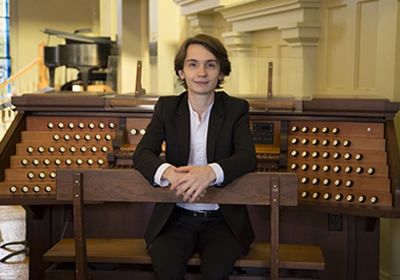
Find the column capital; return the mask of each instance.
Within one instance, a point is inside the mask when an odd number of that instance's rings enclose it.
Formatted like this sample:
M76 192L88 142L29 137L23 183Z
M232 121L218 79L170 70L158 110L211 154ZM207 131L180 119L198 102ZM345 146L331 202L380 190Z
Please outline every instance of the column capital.
M214 15L212 14L195 14L187 17L188 21L190 22L190 26L192 27L195 34L202 33L208 34L212 34L214 23Z
M224 43L227 47L233 51L246 52L250 52L253 44L253 33L245 32L226 32L221 35L224 39Z
M288 45L292 47L301 46L317 46L320 35L321 24L319 22L315 22L301 23L299 22L295 24L282 27L278 28L282 31L282 38Z
M181 7L181 15L187 16L188 15L200 13L214 13L214 10L219 8L233 4L241 0L173 0L177 6Z

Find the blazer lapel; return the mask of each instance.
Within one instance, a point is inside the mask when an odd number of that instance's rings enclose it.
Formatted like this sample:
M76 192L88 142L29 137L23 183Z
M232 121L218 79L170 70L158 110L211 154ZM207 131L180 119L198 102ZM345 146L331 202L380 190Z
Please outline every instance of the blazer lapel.
M175 125L177 133L177 137L179 141L180 155L181 165L185 165L188 163L190 148L190 118L188 104L187 93L184 98L182 98L180 103L177 109L176 114Z
M214 160L214 152L216 148L216 144L219 133L223 124L223 113L224 113L222 101L221 96L221 94L216 93L215 95L215 99L213 107L210 116L208 132L207 141L207 161L209 162L213 162Z

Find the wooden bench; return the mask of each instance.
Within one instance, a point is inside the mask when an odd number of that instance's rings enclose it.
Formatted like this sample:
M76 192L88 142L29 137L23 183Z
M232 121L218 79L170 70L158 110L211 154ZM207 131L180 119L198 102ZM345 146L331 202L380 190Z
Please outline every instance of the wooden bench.
M86 239L83 215L84 209L84 202L94 203L105 202L178 202L180 198L167 188L152 188L149 184L137 171L112 169L104 170L61 169L57 170L57 199L63 201L72 201L74 212L75 239L62 239L44 255L44 260L50 262L76 262L76 280L88 279L87 263L101 263L144 264L151 264L151 259L146 250L144 239L102 239L98 238ZM223 189L209 188L206 195L201 201L205 203L260 205L271 205L271 243L254 243L248 255L238 260L235 266L239 267L262 268L270 268L270 277L275 280L279 278L279 269L323 270L325 265L322 251L319 246L289 244L279 244L279 207L284 206L297 206L297 175L293 173L252 173L239 178ZM200 256L194 255L189 261L188 265L200 265Z

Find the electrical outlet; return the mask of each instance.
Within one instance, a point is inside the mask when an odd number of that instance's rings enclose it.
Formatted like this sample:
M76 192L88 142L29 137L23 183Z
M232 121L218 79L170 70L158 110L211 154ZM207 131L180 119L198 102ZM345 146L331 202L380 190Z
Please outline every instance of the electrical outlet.
M328 230L331 231L342 231L343 226L342 215L340 214L335 214L329 213L328 216Z

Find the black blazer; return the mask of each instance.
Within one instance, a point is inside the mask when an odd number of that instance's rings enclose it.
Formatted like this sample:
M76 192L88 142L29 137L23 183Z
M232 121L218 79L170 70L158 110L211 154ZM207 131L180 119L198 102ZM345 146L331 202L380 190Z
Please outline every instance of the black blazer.
M216 92L215 101L210 116L207 140L207 159L208 163L217 162L224 171L224 182L220 187L224 187L235 179L256 169L257 161L253 140L249 124L249 104L244 100L229 96L224 92ZM142 139L136 148L133 159L135 168L140 171L147 180L153 185L155 172L164 161L159 156L162 151L162 145L165 140L165 161L177 167L187 165L189 156L190 144L190 122L187 91L177 96L160 97L155 107L153 116ZM240 205L219 205L225 218L246 253L254 238L254 234L251 225L246 206ZM172 203L157 203L152 214L145 236L148 247L166 223L174 207Z

